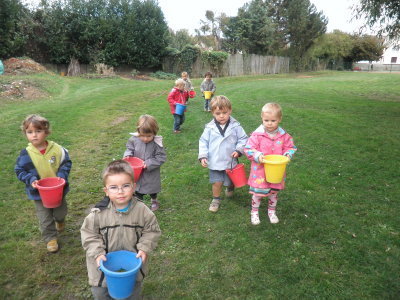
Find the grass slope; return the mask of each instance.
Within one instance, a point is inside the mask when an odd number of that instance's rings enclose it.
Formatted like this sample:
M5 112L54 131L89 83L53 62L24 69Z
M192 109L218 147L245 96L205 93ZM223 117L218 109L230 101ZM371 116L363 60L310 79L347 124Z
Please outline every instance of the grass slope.
M238 189L233 200L224 200L220 212L213 214L207 211L211 195L207 171L197 163L198 139L211 116L202 111L202 98L191 99L182 135L172 134L172 117L165 99L173 82L161 81L133 81L121 79L91 79L56 77L49 75L34 75L23 78L44 88L52 97L28 102L0 99L1 132L0 165L0 299L90 299L84 254L80 244L79 228L89 208L102 197L100 174L105 165L114 158L120 158L139 115L149 113L158 118L169 160L162 168L161 208L156 214L163 232L158 249L151 255L151 273L144 283L145 299L271 299L280 298L395 299L400 297L399 202L399 192L400 104L399 74L343 73L320 73L222 78L216 78L217 94L227 95L233 103L233 114L249 135L260 123L260 110L263 104L272 100L282 104L284 114L282 126L291 133L299 150L289 167L287 188L280 194L278 205L279 224L269 224L265 212L266 204L262 203L261 225L250 225L250 198L247 188ZM26 199L22 183L16 179L13 169L16 157L27 142L19 130L20 121L29 113L38 113L50 119L53 131L49 138L69 149L73 164L66 231L60 237L61 251L54 255L47 254L39 232L33 204ZM194 83L197 88L201 79L195 79Z

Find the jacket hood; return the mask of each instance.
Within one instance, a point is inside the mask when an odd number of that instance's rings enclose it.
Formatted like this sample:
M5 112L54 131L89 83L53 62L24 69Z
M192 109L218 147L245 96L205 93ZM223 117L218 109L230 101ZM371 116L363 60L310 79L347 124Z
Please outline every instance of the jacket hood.
M156 135L155 137L154 135L154 142L161 147L163 147L163 137L161 136ZM140 134L137 132L134 132L132 133L129 134L135 137L139 138Z
M40 152L36 147L31 144L33 143L28 143L28 146L25 148L29 151L33 153L36 153L40 154ZM46 152L48 152L53 146L54 148L55 143L52 141L47 141L48 144L46 148Z
M233 128L241 125L240 124L236 119L235 119L231 116L230 115L230 120L229 127L230 125L232 129ZM208 123L207 122L206 127L211 128L217 128L216 125L216 124L214 119L212 120Z
M266 134L265 130L263 125L260 125L253 133L253 134L260 135ZM278 135L282 135L286 133L286 132L283 128L279 127L278 128Z

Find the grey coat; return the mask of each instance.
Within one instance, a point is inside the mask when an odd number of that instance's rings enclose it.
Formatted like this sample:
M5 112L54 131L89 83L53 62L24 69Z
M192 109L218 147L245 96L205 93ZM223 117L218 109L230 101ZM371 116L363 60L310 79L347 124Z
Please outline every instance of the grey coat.
M156 136L154 140L146 144L140 140L140 139L137 135L133 135L128 141L126 145L127 148L124 154L124 157L128 156L132 156L137 157L143 160L148 168L144 169L139 179L136 183L136 191L142 194L148 194L159 193L161 190L160 167L166 160L166 155L165 150L162 145L162 136Z

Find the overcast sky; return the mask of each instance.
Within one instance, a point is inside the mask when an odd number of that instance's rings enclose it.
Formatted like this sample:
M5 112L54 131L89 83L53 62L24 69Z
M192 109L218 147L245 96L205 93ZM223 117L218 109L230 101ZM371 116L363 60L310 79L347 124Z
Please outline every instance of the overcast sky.
M191 34L194 34L194 30L199 28L201 19L205 20L205 14L206 10L211 10L218 15L223 12L230 16L236 16L239 8L249 1L237 0L157 0L163 12L169 27L176 31L180 29L188 29ZM358 2L358 0L309 0L316 6L318 11L322 10L325 16L329 18L328 28L328 32L338 29L342 31L350 33L356 32L361 22L351 21L352 13L350 7Z

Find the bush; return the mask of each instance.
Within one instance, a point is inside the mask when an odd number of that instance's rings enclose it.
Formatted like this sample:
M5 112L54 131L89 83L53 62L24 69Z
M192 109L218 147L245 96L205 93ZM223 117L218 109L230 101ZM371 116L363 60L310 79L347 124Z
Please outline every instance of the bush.
M161 71L157 71L157 72L149 74L150 77L165 80L175 80L177 77L177 75L172 73L168 73Z

